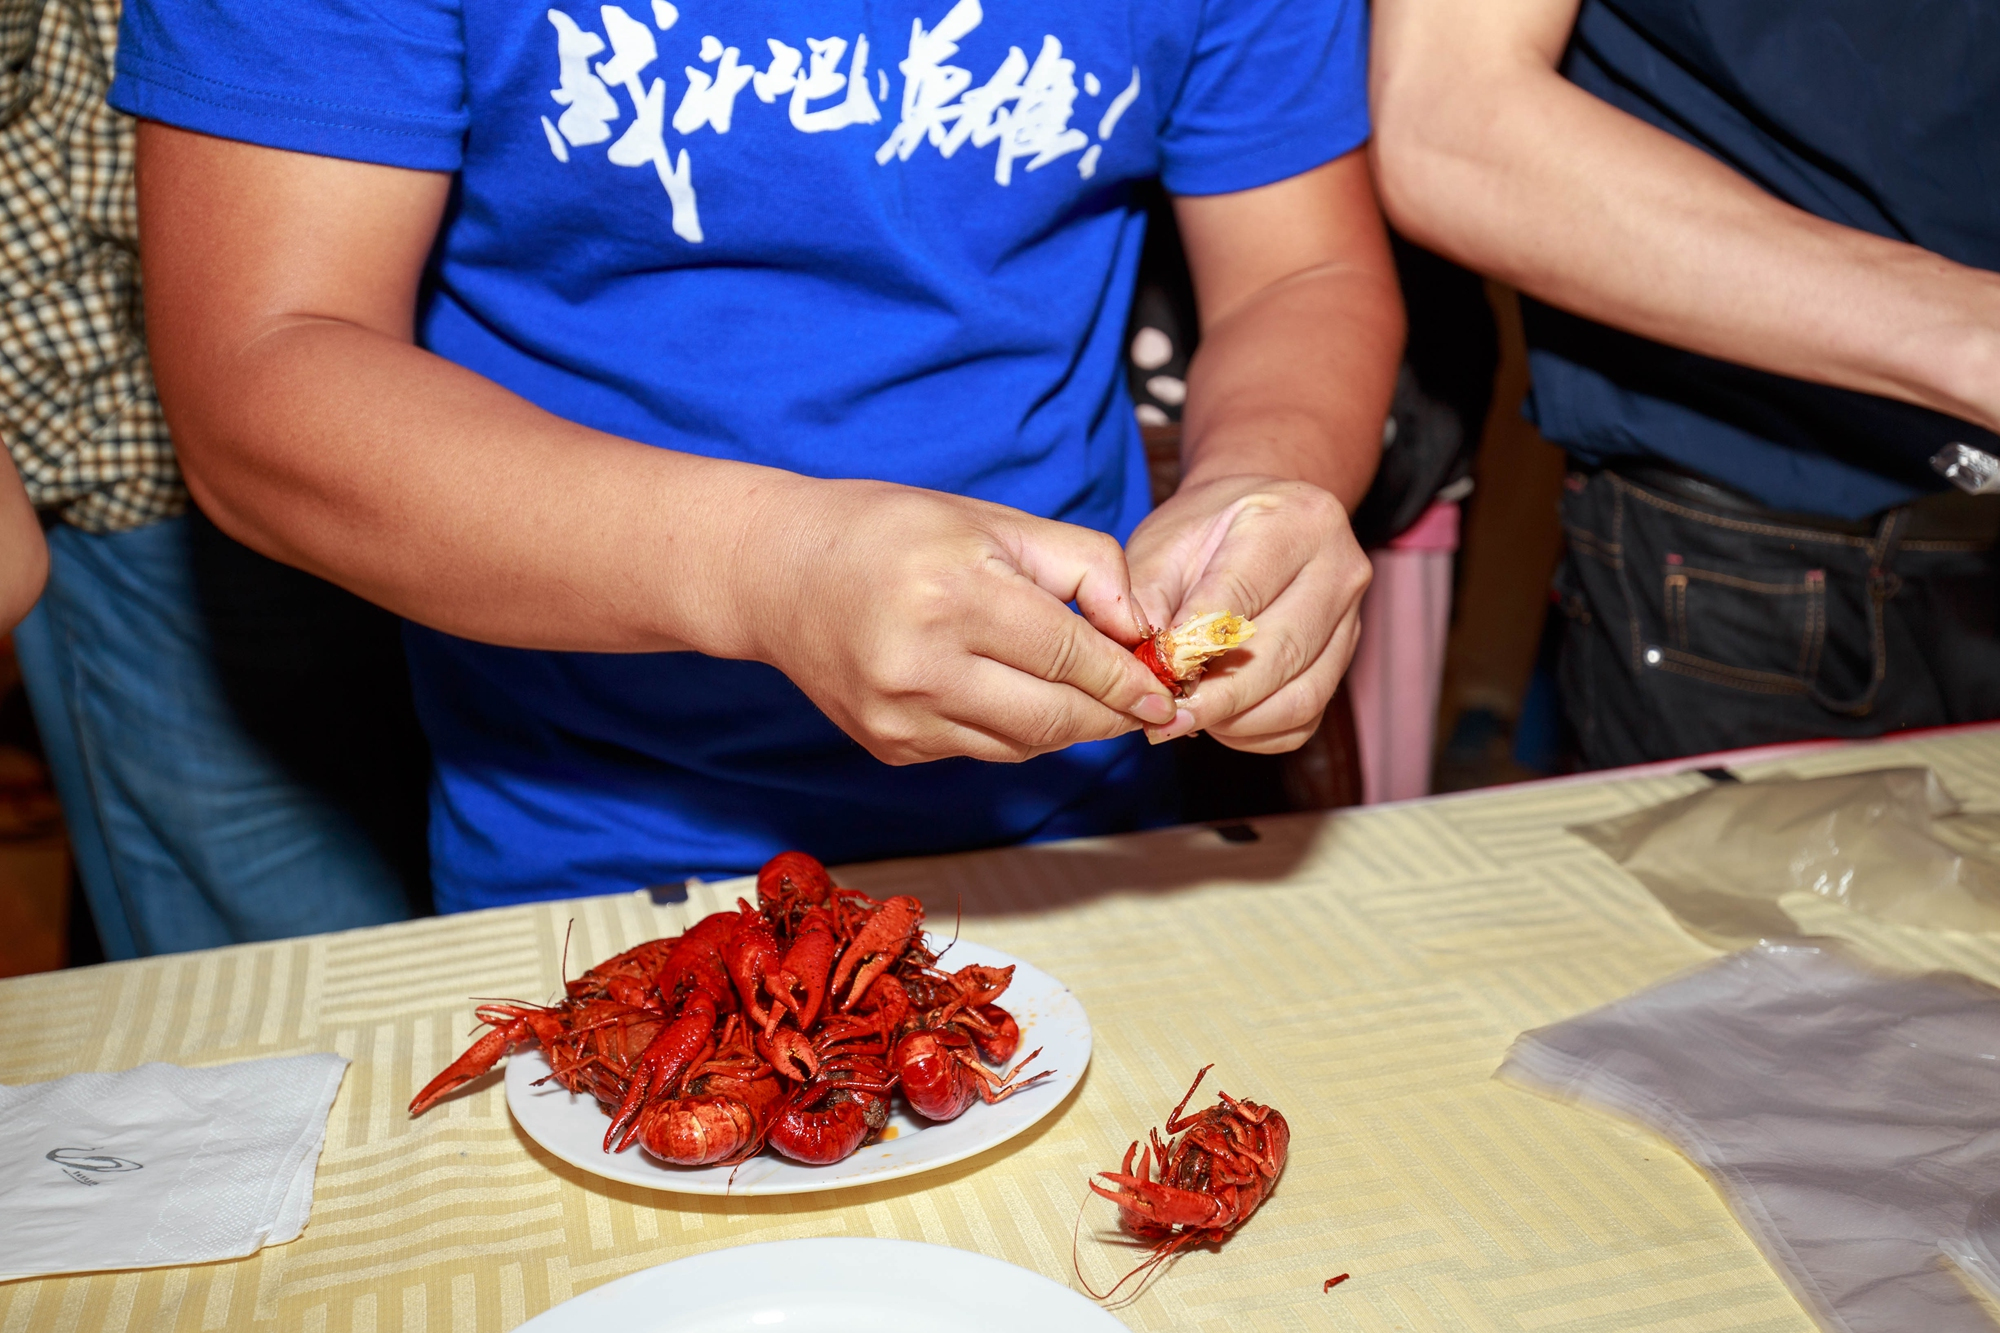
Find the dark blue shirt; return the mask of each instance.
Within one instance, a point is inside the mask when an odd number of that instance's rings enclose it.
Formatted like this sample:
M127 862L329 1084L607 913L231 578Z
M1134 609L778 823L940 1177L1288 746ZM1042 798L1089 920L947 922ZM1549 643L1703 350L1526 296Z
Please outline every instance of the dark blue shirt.
M1969 266L2000 269L2000 7L1991 0L1585 0L1562 69L1579 87L1716 157L1780 199L1836 223L1917 245ZM1925 460L1955 439L2000 451L1993 435L1948 417L1884 399L1759 372L1660 346L1531 302L1527 314L1534 386L1531 413L1547 436L1587 462L1656 457L1705 473L1779 508L1854 518L1940 488Z

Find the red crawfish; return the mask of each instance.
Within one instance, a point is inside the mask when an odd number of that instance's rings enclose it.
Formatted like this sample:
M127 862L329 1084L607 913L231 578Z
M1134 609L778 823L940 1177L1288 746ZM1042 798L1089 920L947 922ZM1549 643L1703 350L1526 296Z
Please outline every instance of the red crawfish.
M797 1088L772 1112L767 1136L770 1146L781 1155L809 1165L825 1165L846 1158L886 1125L897 1080L884 1060L892 1034L871 1017L834 1015L827 1018L809 1042L800 1034L792 1033L805 1047L789 1057L792 1067L779 1066L786 1078L799 1078L798 1065L807 1069Z
M887 1124L895 1080L879 1055L860 1053L837 1053L823 1060L817 1076L800 1086L774 1113L767 1136L771 1146L782 1155L807 1165L825 1165L845 1159Z
M667 1024L668 1016L660 1011L654 979L671 952L676 941L654 939L605 961L566 985L566 999L552 1007L505 1001L480 1005L476 1016L491 1029L415 1095L408 1109L417 1116L451 1092L491 1070L512 1045L534 1042L547 1050L555 1080L574 1092L588 1092L614 1104L624 1099L634 1065Z
M1147 1145L1133 1141L1118 1172L1099 1173L1110 1188L1091 1180L1090 1190L1120 1207L1122 1228L1137 1239L1150 1242L1151 1256L1097 1298L1108 1299L1128 1280L1151 1269L1190 1244L1223 1241L1249 1218L1273 1187L1287 1160L1289 1125L1276 1109L1219 1092L1219 1104L1186 1116L1182 1115L1212 1064L1202 1068L1166 1123L1166 1134L1179 1137L1163 1143L1159 1129L1150 1130Z
M983 1061L996 1065L1007 1063L1019 1047L1020 1026L1009 1012L993 1002L1011 986L1014 966L995 967L973 964L952 973L943 972L933 965L907 968L900 986L911 1012L907 1030L957 1028L973 1040Z
M726 1020L715 1053L689 1070L675 1096L656 1098L645 1103L635 1119L631 1133L648 1153L662 1161L683 1166L732 1165L747 1159L763 1146L773 1113L784 1094L780 1079L743 1038L737 1016Z
M897 896L882 901L856 933L841 956L828 985L827 995L839 995L852 978L852 986L840 1008L850 1010L866 993L877 977L887 971L901 959L915 939L924 917L922 905L913 897Z
M487 1002L475 1009L477 1019L492 1028L418 1093L409 1105L410 1115L420 1115L443 1097L491 1070L512 1045L538 1043L548 1052L554 1080L573 1091L616 1102L625 1097L633 1067L666 1023L659 1012L606 999L571 1000L550 1007L517 1002Z
M912 1108L931 1121L955 1120L977 1100L993 1104L1053 1074L1048 1069L1023 1080L1020 1072L1040 1054L1039 1047L1005 1077L993 1073L980 1062L973 1037L953 1027L919 1030L905 1035L895 1046L890 1063Z

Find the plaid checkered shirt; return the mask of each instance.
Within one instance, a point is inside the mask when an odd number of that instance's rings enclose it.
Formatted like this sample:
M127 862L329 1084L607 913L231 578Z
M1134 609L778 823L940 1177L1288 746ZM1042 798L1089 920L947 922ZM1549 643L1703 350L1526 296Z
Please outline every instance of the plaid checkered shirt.
M138 284L133 121L106 105L119 19L119 0L0 0L0 430L36 507L88 532L115 532L182 513L187 500L153 385L146 351Z

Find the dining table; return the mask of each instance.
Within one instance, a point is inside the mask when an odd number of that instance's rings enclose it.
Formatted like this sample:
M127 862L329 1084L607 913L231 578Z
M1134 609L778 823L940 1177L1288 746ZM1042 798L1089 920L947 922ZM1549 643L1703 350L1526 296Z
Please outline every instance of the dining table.
M1289 1161L1265 1202L1224 1244L1187 1249L1111 1309L1132 1330L1749 1330L1802 1333L1814 1325L1702 1173L1651 1132L1493 1080L1514 1037L1609 1002L1715 956L1604 854L1566 829L1700 790L1723 763L1739 778L1928 765L1970 809L2000 810L2000 729L1979 727L1879 741L1801 747L1357 808L835 868L842 885L921 899L931 928L1029 960L1068 987L1088 1014L1095 1046L1087 1071L1066 1100L1029 1130L974 1157L918 1175L821 1193L748 1197L688 1195L607 1180L546 1153L514 1123L497 1072L414 1118L406 1104L470 1039L476 996L548 1001L585 965L734 905L751 880L689 884L684 902L658 890L548 902L0 980L0 1083L19 1084L158 1061L194 1066L314 1051L352 1060L331 1110L308 1225L299 1239L232 1262L27 1280L0 1285L0 1333L193 1333L267 1329L319 1333L474 1333L506 1329L619 1276L723 1247L810 1237L894 1237L979 1252L1074 1286L1077 1270L1099 1287L1141 1258L1085 1186L1173 1108L1200 1067L1213 1065L1198 1102L1218 1089L1279 1108L1291 1127ZM2000 937L1915 929L1797 894L1785 903L1805 932L1842 937L1882 962L2000 981Z

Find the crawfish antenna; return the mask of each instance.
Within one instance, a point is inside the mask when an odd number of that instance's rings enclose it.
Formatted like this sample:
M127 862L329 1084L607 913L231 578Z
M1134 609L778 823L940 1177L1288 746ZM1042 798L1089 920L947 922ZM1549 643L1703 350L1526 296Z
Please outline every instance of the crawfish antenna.
M1073 1227L1073 1266L1078 1282L1091 1297L1102 1304L1110 1304L1124 1286L1135 1278L1140 1278L1139 1284L1119 1305L1128 1305L1142 1293L1151 1277L1161 1266L1178 1254L1193 1237L1192 1232L1162 1243L1152 1254L1121 1277L1105 1292L1097 1292L1082 1275L1078 1264L1076 1227ZM1079 1205L1078 1220L1080 1224L1084 1204Z
M568 920L559 968L559 978L565 991L567 983L567 952L574 926L574 917Z
M942 959L958 941L962 923L963 897L961 889L957 895L957 903L955 912L954 931L951 941L935 955L932 961L932 966L936 965L937 960Z
M1085 1209L1091 1196L1088 1190L1080 1201L1072 1230L1072 1264L1073 1272L1082 1288L1095 1299L1101 1301L1108 1299L1108 1295L1100 1296L1083 1276L1080 1269L1079 1237L1081 1220Z
M1199 1232L1187 1232L1157 1245L1150 1256L1121 1277L1106 1291L1099 1293L1081 1273L1079 1249L1080 1224L1091 1194L1088 1189L1080 1204L1072 1227L1072 1268L1078 1283L1091 1297L1101 1303L1109 1303L1125 1285L1135 1277L1151 1273L1181 1250L1185 1245L1198 1236ZM1144 1277L1123 1304L1128 1304L1139 1296L1146 1284Z

